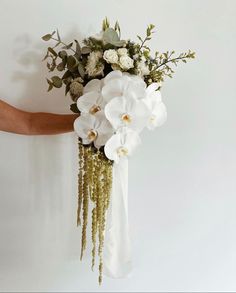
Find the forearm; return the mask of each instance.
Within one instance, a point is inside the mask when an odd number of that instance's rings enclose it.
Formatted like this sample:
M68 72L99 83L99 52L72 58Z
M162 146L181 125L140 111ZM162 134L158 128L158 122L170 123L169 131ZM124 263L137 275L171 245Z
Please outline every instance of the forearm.
M74 120L79 116L74 114L65 114L39 113L33 113L20 110L0 100L0 131L13 132L11 133L30 135L43 135L58 134L73 131L73 126Z
M42 113L29 113L29 120L28 135L44 135L59 134L73 131L73 125L74 121L78 116L79 115L71 114L62 114Z

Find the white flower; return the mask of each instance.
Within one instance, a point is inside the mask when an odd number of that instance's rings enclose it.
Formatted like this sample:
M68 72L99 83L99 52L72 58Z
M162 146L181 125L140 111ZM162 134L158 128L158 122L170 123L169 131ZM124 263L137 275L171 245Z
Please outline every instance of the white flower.
M89 81L85 86L83 92L84 94L93 91L97 92L101 92L103 85L103 80L97 79L93 79Z
M69 89L72 99L75 100L80 96L83 94L83 85L80 83L76 81L72 81L72 83L70 85L70 91Z
M117 76L113 78L108 79L108 81L107 81L102 89L102 94L104 98L104 100L108 102L109 101L113 98L115 97L124 96L128 97L130 96L136 98L144 98L146 94L145 92L146 88L146 85L142 78L137 76L126 73L122 73L120 72L121 76Z
M122 128L121 131L120 131L115 134L109 139L105 145L104 151L108 159L113 160L117 163L119 163L119 160L123 157L131 156L134 151L136 148L141 142L140 138L137 132L134 131L128 128Z
M75 131L82 140L83 144L87 144L94 143L95 148L100 148L100 147L105 145L109 138L113 135L114 131L111 125L102 112L99 112L94 115L90 114L83 114L76 119L74 123L74 127Z
M105 103L102 96L99 92L93 91L89 92L88 92L81 96L77 101L77 108L81 111L79 112L86 113L94 114L97 112L103 109L104 109Z
M93 51L89 54L88 58L87 63L85 67L86 72L90 77L94 77L99 75L103 75L104 65L101 61L102 56L102 52L100 51Z
M146 64L144 60L140 60L142 61L137 62L137 73L141 76L147 75L151 72L150 71L147 64Z
M167 118L167 114L166 107L162 101L161 103L157 104L156 105L154 109L152 110L152 114L149 119L148 122L147 127L149 130L153 130L155 128L160 126L164 124Z
M133 130L140 131L146 126L149 115L149 110L145 104L142 100L138 100L130 96L129 98L123 97L116 97L111 100L105 107L105 115L112 125L116 130L122 127L126 126L133 129Z
M166 121L167 117L167 113L166 108L163 102L162 101L161 94L159 90L157 92L156 90L159 86L160 85L156 83L152 83L146 90L147 95L146 96L143 100L145 104L146 104L149 110L149 116L148 120L147 127L149 130L153 130L155 128L160 126Z
M116 51L117 50L111 49L107 49L109 50L104 51L103 57L105 61L106 60L109 63L117 63L118 61L118 55Z
M127 55L124 55L119 58L119 63L120 67L124 70L129 70L129 69L134 67L134 60Z
M119 48L117 51L117 52L119 56L123 56L128 54L128 50L125 48Z
M123 76L122 72L118 70L113 70L115 71L112 71L108 74L105 76L104 81L104 85L105 85L110 81L113 79L120 78Z
M131 57L135 60L137 60L139 58L139 54L136 54Z

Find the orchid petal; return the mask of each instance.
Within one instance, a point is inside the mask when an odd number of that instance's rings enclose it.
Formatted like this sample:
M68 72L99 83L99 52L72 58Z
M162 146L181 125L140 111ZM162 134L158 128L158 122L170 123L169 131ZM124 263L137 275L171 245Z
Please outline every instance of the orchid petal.
M152 93L157 90L160 86L160 84L158 83L153 83L149 85L146 89L146 94L148 95Z
M84 88L83 92L84 94L92 91L99 92L101 92L101 87L102 89L103 84L102 80L97 79L93 79L87 83Z
M116 130L120 127L126 126L138 131L141 131L145 126L147 122L150 112L146 106L141 100L137 100L131 97L130 98L122 97L116 97L107 104L105 108L105 114L107 118Z
M118 163L121 157L124 156L129 156L133 153L135 149L140 143L140 139L138 133L126 127L124 127L109 139L106 144L104 150L106 155L110 160L114 160L117 164Z
M97 92L94 91L86 93L77 100L77 108L82 112L89 113L90 109L95 105L97 105L97 101L99 100L100 96L101 95Z
M161 92L159 91L155 91L151 93L147 96L147 97L143 99L143 101L147 106L152 113L153 110L156 106L157 105L162 101Z
M167 118L167 114L166 107L163 102L159 102L161 103L157 104L155 108L154 108L152 113L148 121L147 127L149 130L153 130L153 129L162 125L163 125Z
M80 116L74 121L74 129L80 138L82 138L84 144L86 144L90 143L88 139L88 131L93 130L94 130L95 121L96 119L94 116L94 115L89 114L85 114Z
M110 81L113 79L120 78L122 77L122 72L118 70L114 70L116 71L112 71L108 74L106 76L104 79L104 83L105 85Z

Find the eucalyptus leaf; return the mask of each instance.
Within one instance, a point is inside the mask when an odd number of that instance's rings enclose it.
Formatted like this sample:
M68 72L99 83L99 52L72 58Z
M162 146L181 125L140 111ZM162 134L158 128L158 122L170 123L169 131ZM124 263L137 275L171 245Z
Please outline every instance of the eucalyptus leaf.
M59 88L62 86L62 82L61 78L57 76L53 76L51 79L54 87Z
M76 45L76 53L79 58L81 57L81 48L79 43L76 39L75 41Z
M91 52L91 48L87 46L83 46L85 47L82 47L81 52L83 54L89 54Z
M65 59L63 58L67 57L67 52L64 50L63 50L59 52L58 55L61 59Z
M46 77L47 82L49 85L52 84L52 81L47 78Z
M48 90L48 92L51 91L53 88L53 84L49 84L47 92Z
M81 77L84 78L85 74L84 66L80 63L78 65L78 70Z
M48 46L48 51L56 57L57 57L57 54L53 48L49 47Z
M74 71L75 67L78 65L78 61L74 56L70 55L69 57L68 55L67 62L67 66L70 71Z
M66 96L69 91L70 89L70 83L68 83L65 88L65 94Z
M77 109L77 105L78 104L74 103L70 105L70 110L74 113L78 113L79 115L80 112L78 108Z
M63 71L65 68L65 63L63 62L59 63L57 66L57 70L59 71Z
M71 73L69 70L67 70L62 77L62 79L65 79L73 75Z
M45 41L49 41L51 39L52 35L51 34L47 34L45 35L41 38Z
M61 42L61 40L58 29L57 29L56 33L57 31L57 37L59 42Z

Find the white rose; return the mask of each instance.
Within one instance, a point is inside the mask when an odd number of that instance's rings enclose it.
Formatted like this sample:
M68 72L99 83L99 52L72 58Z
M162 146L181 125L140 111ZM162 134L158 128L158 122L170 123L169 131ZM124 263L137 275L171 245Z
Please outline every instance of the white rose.
M117 63L118 61L118 56L116 50L112 49L110 49L105 51L104 50L103 58L109 63Z
M123 56L128 54L128 50L125 48L119 48L117 51L119 56Z
M144 60L141 60L141 61L137 63L137 69L138 75L142 76L147 75L151 72L150 71L147 65Z
M127 55L123 55L125 56L121 56L119 59L119 64L122 69L127 70L134 67L134 60Z

